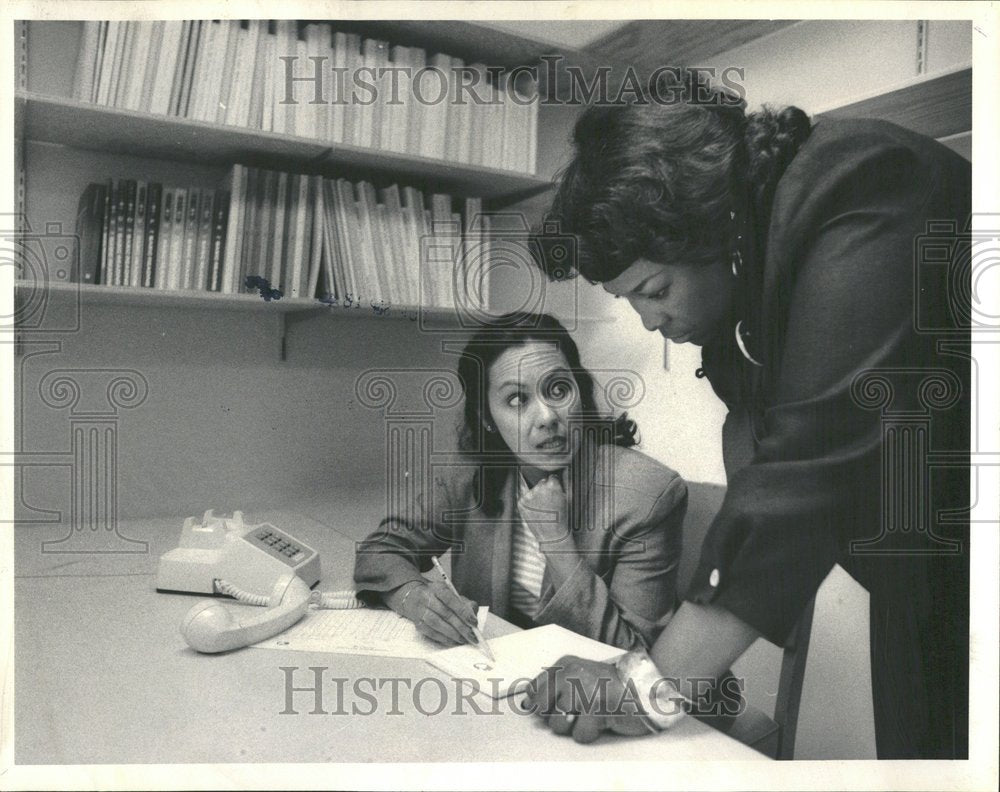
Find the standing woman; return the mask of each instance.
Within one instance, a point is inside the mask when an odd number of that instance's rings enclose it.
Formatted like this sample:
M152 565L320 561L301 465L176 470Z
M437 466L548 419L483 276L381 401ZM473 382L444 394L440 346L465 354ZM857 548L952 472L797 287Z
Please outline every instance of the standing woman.
M567 657L565 676L540 680L534 703L553 730L589 742L605 729L631 734L670 724L657 702L669 689L659 684L639 717L563 716L579 709L566 677L610 681L612 698L629 679L640 687L659 676L679 679L681 696L693 701L692 678L719 676L759 636L783 645L833 565L839 564L869 590L872 680L877 748L879 758L966 758L968 751L968 467L927 469L925 453L944 451L963 461L969 450L969 359L967 283L953 277L928 278L914 252L930 221L949 221L965 229L971 204L970 164L937 142L882 121L825 119L813 126L798 107L747 114L740 96L689 82L682 102L589 108L575 128L575 156L564 175L553 211L564 231L578 236L580 273L635 308L647 330L702 347L702 375L730 410L722 433L729 489L708 533L687 598L647 656L633 652L616 668ZM952 328L945 336L925 329Z

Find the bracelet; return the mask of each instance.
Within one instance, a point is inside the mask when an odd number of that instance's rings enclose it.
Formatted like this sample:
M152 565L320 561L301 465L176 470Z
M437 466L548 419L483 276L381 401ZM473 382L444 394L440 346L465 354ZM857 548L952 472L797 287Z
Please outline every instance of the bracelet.
M686 712L685 699L671 680L663 677L645 649L639 648L621 656L614 664L623 685L627 687L631 685L642 706L643 721L652 732L666 730L683 718Z
M412 581L413 583L404 595L403 598L400 602L399 612L401 613L403 610L407 599L414 589L421 587L421 583L417 581Z

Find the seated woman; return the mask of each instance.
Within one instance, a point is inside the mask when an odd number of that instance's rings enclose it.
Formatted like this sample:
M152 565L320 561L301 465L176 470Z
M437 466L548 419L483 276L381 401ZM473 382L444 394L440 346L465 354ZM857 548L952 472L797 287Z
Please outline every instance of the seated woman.
M524 627L555 623L586 636L627 649L651 644L673 611L687 488L677 473L634 450L636 425L623 414L616 421L598 414L592 377L580 364L578 349L565 328L551 316L501 317L478 331L464 348L457 372L466 396L459 448L468 465L434 469L434 491L418 495L412 515L391 514L357 549L354 581L362 599L379 600L415 623L421 634L443 644L473 643L476 604L488 604L494 613ZM452 549L452 576L459 598L441 582L429 582L421 575L432 567L432 557Z

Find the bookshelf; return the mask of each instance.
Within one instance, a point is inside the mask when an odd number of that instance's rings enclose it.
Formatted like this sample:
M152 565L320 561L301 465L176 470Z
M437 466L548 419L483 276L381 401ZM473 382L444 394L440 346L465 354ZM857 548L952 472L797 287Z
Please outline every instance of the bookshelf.
M552 187L550 177L317 139L83 102L72 98L73 77L83 36L83 22L27 21L20 41L18 86L15 96L15 131L21 199L19 206L32 230L54 223L73 233L77 200L88 183L105 181L108 177L171 181L206 188L218 185L229 166L239 163L259 168L388 184L411 185L423 191L482 198L484 212L501 210L547 192ZM113 305L134 313L153 306L192 310L271 311L278 315L318 310L331 316L388 318L413 315L419 309L424 317L444 320L453 309L400 305L384 313L324 305L320 300L301 298L266 302L256 295L51 282L46 284L54 305L77 299L81 305ZM552 48L530 40L464 23L355 22L344 25L365 35L386 37L403 44L441 50L506 66L518 65ZM35 284L19 283L17 292L22 295Z
M822 109L813 114L815 122L827 118L862 117L877 118L895 123L933 138L948 138L970 132L972 125L972 67L962 66L956 68L917 77L883 91L853 100L848 103Z

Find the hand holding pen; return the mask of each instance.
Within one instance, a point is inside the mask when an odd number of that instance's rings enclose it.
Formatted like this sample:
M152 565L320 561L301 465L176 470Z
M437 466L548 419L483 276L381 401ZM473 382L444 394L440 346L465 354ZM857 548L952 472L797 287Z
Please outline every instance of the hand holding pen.
M468 643L474 643L481 652L492 662L496 662L495 658L478 627L477 608L473 605L472 609L474 640ZM434 567L447 587L456 598L461 599L462 598L441 566L437 558L433 556L432 561Z
M423 579L405 584L385 597L386 604L398 613L413 622L422 635L446 646L469 644L485 647L478 630L476 614L478 607L476 603L459 595L437 563L439 580L432 582ZM493 659L487 648L483 653Z

